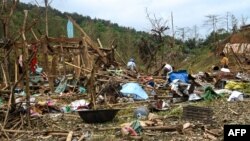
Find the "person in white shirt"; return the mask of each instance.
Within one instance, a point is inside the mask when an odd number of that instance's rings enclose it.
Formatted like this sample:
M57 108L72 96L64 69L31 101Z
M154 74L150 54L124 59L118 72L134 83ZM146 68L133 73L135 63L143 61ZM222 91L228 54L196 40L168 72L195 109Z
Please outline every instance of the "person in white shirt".
M169 73L173 71L173 67L169 64L166 63L164 67L164 69L165 73Z
M133 58L132 58L128 61L127 65L127 69L132 71L136 71L136 66L135 62Z
M164 79L167 79L168 78L168 74L172 72L173 71L173 67L169 64L167 63L163 63L166 65L163 65L162 70L163 68L163 73L162 74Z

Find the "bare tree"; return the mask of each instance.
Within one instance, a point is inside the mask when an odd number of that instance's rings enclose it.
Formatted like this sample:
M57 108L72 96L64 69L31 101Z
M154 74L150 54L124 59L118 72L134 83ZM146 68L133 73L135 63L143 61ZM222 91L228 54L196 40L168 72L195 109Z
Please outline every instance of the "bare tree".
M180 28L177 28L177 34L179 34L183 42L185 41L187 36L190 31L191 31L189 27L184 27Z
M217 26L220 21L220 19L218 15L207 15L207 17L206 15L207 19L204 24L204 26L209 26L211 30L212 27L212 29L214 40L215 43L216 41L215 33L218 27L219 26Z
M244 17L242 14L241 19L241 26L247 25L246 24L246 23L248 19L248 17Z
M166 30L170 29L169 28L167 25L168 20L164 20L163 18L157 18L155 14L154 15L153 17L150 17L150 15L146 7L146 13L147 17L150 22L152 27L151 31L158 36L159 40L162 40L162 36Z
M232 31L235 32L237 31L238 25L238 20L232 13L231 18L231 23Z
M7 8L8 2L7 0L2 0L1 15L0 17L2 25L3 25L4 36L5 38L9 38L9 27L10 21L14 11L16 8L16 6L19 1L17 0L12 0L11 3L12 3L9 9L8 6Z
M230 12L226 12L226 15L222 15L224 16L220 19L222 19L222 22L223 26L222 24L223 28L226 24L226 28L225 28L228 33L229 31L229 24L230 16L231 16Z
M161 59L163 62L164 51L164 46L163 48L164 41L164 37L163 39L164 33L164 32L168 30L170 28L167 26L168 20L164 20L163 18L157 18L155 14L151 17L147 9L146 10L146 16L149 21L150 22L152 27L151 31L153 35L153 39L152 37L149 42L148 40L146 44L145 43L143 44L144 46L139 47L142 48L141 51L146 49L147 51L148 49L149 58L147 58L146 68L147 70L154 65L157 65L157 54L160 49L163 49L161 52ZM155 62L153 65L153 60L155 60Z

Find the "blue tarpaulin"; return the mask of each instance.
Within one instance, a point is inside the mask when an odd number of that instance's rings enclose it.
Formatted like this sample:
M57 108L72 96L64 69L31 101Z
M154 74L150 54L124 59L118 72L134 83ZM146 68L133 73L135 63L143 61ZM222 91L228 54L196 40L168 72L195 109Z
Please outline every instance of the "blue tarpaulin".
M69 20L68 19L67 26L67 34L68 38L73 38L74 34L73 29L73 23Z
M133 99L138 100L143 100L148 99L148 95L147 94L141 86L137 83L130 82L132 83L127 83L123 85L122 84L122 89L119 91L125 96L127 96L132 95L133 97Z
M169 74L169 80L168 80L170 84L173 80L178 79L183 82L186 83L188 83L188 74L186 70L181 70L177 71L174 71L170 73Z

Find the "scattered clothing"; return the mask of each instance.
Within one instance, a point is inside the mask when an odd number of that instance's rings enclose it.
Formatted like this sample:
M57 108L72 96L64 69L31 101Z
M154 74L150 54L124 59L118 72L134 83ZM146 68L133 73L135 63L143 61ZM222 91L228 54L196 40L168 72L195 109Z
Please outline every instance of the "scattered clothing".
M238 91L233 91L227 101L243 101L243 93L242 93Z
M230 70L227 68L221 68L221 70L220 71L228 73L230 73Z
M187 100L192 101L196 101L201 100L201 97L198 95L194 93L193 93L189 95L189 99Z

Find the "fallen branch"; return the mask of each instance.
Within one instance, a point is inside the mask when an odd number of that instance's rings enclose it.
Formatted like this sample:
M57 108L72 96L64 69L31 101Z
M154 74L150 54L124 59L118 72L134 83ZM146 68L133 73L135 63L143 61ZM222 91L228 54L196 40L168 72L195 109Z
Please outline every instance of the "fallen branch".
M174 131L178 131L182 128L179 128L182 126L176 125L172 126L158 126L144 127L141 129L146 130L159 130L171 132Z
M71 141L72 140L73 132L74 131L70 131L68 134L66 141Z
M230 108L228 108L231 112L237 115L238 115L240 114Z
M85 135L83 133L80 138L79 137L78 141L82 141L84 139Z
M3 131L4 135L6 136L7 140L10 140L2 125L0 123L1 131Z
M221 134L217 133L211 131L207 129L205 129L205 133L206 132L216 137L219 137L220 135Z
M143 130L159 130L167 132L178 131L182 130L181 129L181 125L175 125L171 126L150 126L142 127ZM110 127L106 128L98 128L97 131L101 131L114 130L119 130L122 128L120 127Z
M214 136L208 133L204 133L204 137L208 139L215 140L216 140L218 139Z

